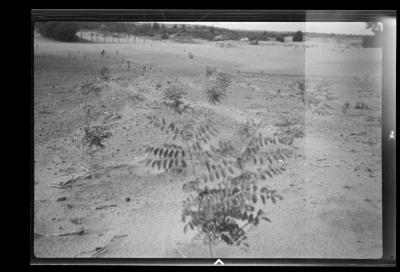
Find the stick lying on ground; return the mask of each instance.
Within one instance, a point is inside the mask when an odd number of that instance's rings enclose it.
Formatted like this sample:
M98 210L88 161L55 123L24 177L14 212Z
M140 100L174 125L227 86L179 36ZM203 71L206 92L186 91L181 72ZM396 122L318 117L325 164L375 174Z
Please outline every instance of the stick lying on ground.
M88 170L89 169L85 168L84 169L79 172L79 173L61 176L60 178L64 179L62 181L54 182L47 185L50 187L54 187L59 188L61 189L72 185L72 183L86 179L90 177L91 175ZM122 165L117 165L109 166L103 169L102 170L102 174L104 174L111 170L126 167L131 165L124 164L120 164Z
M91 207L92 210L98 210L110 207L115 207L118 205L114 204L109 204L111 205L106 205L94 207Z
M57 234L44 234L44 235L36 233L35 234L37 238L44 237L52 237L63 236L78 235L82 235L84 232L84 227L81 227L80 229L76 231L63 233Z
M85 251L78 253L78 254L74 256L77 257L83 254L92 253L92 252L94 253L89 256L93 258L94 258L99 256L107 252L108 252L107 247L108 245L116 239L128 236L129 235L125 234L123 235L115 235L103 246L96 247L95 249L89 251Z
M72 183L86 179L90 177L90 173L89 173L88 169L85 168L84 170L77 174L68 175L64 176L65 178L65 180L57 182L51 183L47 186L59 188L64 188L68 186L66 185L72 185Z

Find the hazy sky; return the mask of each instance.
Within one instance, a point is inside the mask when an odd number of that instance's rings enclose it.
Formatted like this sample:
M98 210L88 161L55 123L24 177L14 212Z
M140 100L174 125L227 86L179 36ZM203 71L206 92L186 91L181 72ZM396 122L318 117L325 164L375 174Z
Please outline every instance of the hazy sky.
M365 28L365 22L196 22L187 22L187 24L192 24L212 26L240 30L250 30L273 31L296 31L300 30L304 32L332 33L343 34L372 34L372 32ZM185 23L179 22L170 22L172 23L181 24Z

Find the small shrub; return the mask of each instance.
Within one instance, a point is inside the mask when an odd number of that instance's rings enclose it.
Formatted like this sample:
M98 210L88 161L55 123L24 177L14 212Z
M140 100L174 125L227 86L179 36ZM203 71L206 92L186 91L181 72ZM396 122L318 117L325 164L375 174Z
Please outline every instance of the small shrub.
M342 107L342 110L343 114L346 114L347 110L350 108L350 104L347 100Z
M231 83L231 79L229 75L228 74L223 72L219 72L217 75L216 80L218 86L224 90L226 90L229 86Z
M354 107L356 109L369 109L369 108L364 102L360 102L360 101L356 103Z
M97 126L98 127L85 127L84 132L83 142L85 146L87 146L90 150L90 152L97 152L97 151L105 149L104 140L112 136L112 132L108 132L106 128Z
M110 78L110 69L106 67L102 67L100 70L100 75L101 79L105 80L109 80Z
M211 86L206 89L206 94L208 99L210 103L215 104L218 102L219 103L221 103L223 98L226 96L226 91L220 87L216 86Z
M89 161L89 171L91 178L96 174L94 170L95 168L95 155L100 151L105 149L104 141L112 136L112 133L105 128L100 126L92 127L86 126L84 129L84 135L82 139L83 147L83 152L88 155Z
M284 42L284 37L280 36L277 36L276 39L276 41L280 42Z
M304 79L300 80L297 80L296 83L297 86L300 91L300 92L304 93L306 88L306 84Z
M87 155L88 161L88 166L90 177L93 177L95 165L95 157L96 153L106 148L105 147L104 140L112 136L112 133L108 131L108 129L100 126L90 127L91 119L91 112L93 106L86 103L83 108L84 114L84 134L82 138L83 154Z
M215 73L216 69L214 68L216 67L208 66L206 68L206 75L208 79L213 73Z
M163 103L174 110L176 112L180 114L187 110L189 106L184 104L183 99L186 94L187 93L183 90L174 85L172 85L165 90L163 94Z
M208 244L211 258L213 256L212 245L221 241L233 246L250 246L246 241L248 232L252 226L256 226L263 220L271 222L269 218L265 216L262 205L266 205L269 200L274 204L283 198L268 185L259 186L258 182L280 175L287 170L284 161L293 156L292 143L292 138L288 136L282 137L276 134L271 137L264 137L261 133L253 132L241 148L221 139L217 148L214 141L220 137L218 127L214 124L213 119L206 115L202 118L188 118L177 121L169 121L154 115L148 117L152 125L171 136L177 144L164 144L160 146L149 146L146 150L148 157L144 162L146 166L166 171L170 171L192 167L193 176L188 177L182 187L184 191L190 194L183 204L182 220L185 224L184 233L189 229L197 231L196 237L202 239L204 243Z
M223 72L219 72L216 77L215 82L210 86L205 89L206 94L208 99L210 103L214 104L222 102L222 99L226 96L227 90L227 89L231 83L231 79L229 75L228 74Z
M257 130L261 127L263 123L262 122L256 123L253 119L249 120L245 123L240 125L239 130L238 129L239 134L245 136L243 137L250 138L255 137L256 135Z
M86 80L81 84L80 89L83 95L88 96L93 95L91 94L98 95L99 95L102 90L101 86L97 84L95 80Z
M252 40L248 43L251 45L258 45L258 41L256 40Z
M138 93L135 93L131 94L128 96L129 100L130 100L135 103L140 102L141 102L145 101L145 97L142 95Z

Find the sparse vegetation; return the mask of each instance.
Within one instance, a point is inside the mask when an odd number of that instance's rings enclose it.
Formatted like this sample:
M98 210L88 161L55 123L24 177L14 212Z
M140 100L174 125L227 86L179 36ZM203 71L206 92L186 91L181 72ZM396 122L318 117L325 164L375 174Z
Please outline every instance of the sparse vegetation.
M96 169L95 160L96 160L95 155L100 151L105 149L104 141L112 136L112 132L109 132L107 128L99 126L92 127L88 126L85 126L84 131L84 135L82 139L83 147L83 152L88 156L89 160L89 167L88 167L91 178L94 178L96 173L95 170Z
M231 79L230 75L224 72L220 72L218 73L217 74L216 81L216 85L222 89L225 90L229 87L231 83Z
M180 114L189 109L190 107L189 105L185 105L183 101L183 99L186 94L184 90L180 88L175 85L171 85L164 91L163 96L163 103L174 110L176 112Z
M131 94L128 96L129 100L135 103L141 102L145 101L145 97L142 94L138 93L135 93Z
M111 75L110 69L106 67L102 67L100 70L100 75L101 79L105 80L109 80L110 78L110 73Z
M219 87L215 85L211 85L213 86L209 86L205 91L208 99L210 103L214 104L219 103L221 103L223 98L226 96L226 90Z
M370 109L369 108L364 102L360 101L356 102L356 103L354 107L356 109L364 109L362 110L366 109Z
M362 40L362 47L367 48L375 48L382 47L383 39L383 30L381 24L377 22L367 22L366 24L366 28L371 30L374 34L374 36L364 36Z
M80 88L81 92L84 96L85 97L87 97L91 95L99 95L102 90L102 87L95 81L97 80L89 79L91 80L86 80L81 84Z
M210 103L214 104L219 103L221 103L223 98L226 96L227 90L227 89L231 83L231 77L226 73L222 72L218 72L216 76L215 82L212 83L212 85L208 86L205 90L206 95Z
M298 91L296 95L300 96L300 100L304 103L306 107L316 114L321 115L331 115L330 109L332 108L326 101L330 102L337 99L337 98L329 93L330 83L325 80L321 80L314 85L311 89L303 78L302 80L296 80L295 83L290 85L291 88Z
M102 33L84 27L78 34L82 39L92 39L97 45L61 43L45 39L34 32L34 79L35 201L35 230L43 236L34 238L35 256L42 258L70 256L90 257L147 256L158 258L255 257L287 256L287 245L291 244L290 255L303 256L305 244L308 256L343 257L339 249L351 246L355 257L378 256L379 235L379 209L359 213L359 202L368 197L368 206L381 206L379 197L371 198L373 192L380 192L380 178L381 92L379 75L372 72L382 67L375 54L380 50L351 49L343 54L340 50L353 42L361 46L362 36L346 36L342 39L310 33L306 44L273 42L276 36L282 36L286 42L295 33L234 31L242 41L222 41L230 36L215 27L207 35L222 40L210 42L196 40L209 28L201 26L164 25L167 30L161 30L161 22L153 29L152 24L102 22ZM326 236L330 232L300 225L303 217L316 226L326 226L335 223L344 237L364 237L361 243ZM303 75L304 51L310 56L307 71ZM54 235L69 235L67 248L64 238L46 239ZM253 41L271 40L251 48L248 37ZM308 208L317 208L318 216L308 216ZM81 235L80 227L100 235ZM354 233L353 222L367 227ZM163 33L168 33L171 41L160 40ZM103 66L110 71L102 77L100 70ZM321 239L309 239L317 230ZM120 44L112 43L112 36L121 40ZM129 31L133 36L114 31ZM332 196L321 199L320 193ZM352 189L358 198L351 198ZM196 57L190 60L188 52ZM349 214L340 213L344 208Z
M346 114L347 110L350 108L350 104L347 100L342 107L342 110L343 114Z
M102 90L100 86L98 86L94 80L87 80L82 83L81 87L81 91L84 97L83 105L84 117L84 129L83 127L84 134L82 138L83 153L87 156L88 160L88 167L91 178L95 175L94 168L95 170L95 155L101 150L105 149L104 140L112 136L111 132L110 132L105 128L97 126L92 128L91 123L93 106L90 103L92 95L98 96Z

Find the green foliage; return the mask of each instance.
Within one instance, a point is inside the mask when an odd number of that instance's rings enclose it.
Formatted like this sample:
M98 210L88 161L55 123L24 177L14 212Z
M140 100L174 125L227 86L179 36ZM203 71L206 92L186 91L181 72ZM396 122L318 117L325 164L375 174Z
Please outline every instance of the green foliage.
M369 108L365 103L361 101L357 101L354 107L356 109L369 109Z
M85 127L84 130L84 135L82 140L85 147L87 147L90 153L97 152L97 151L105 149L104 141L112 136L112 133L108 131L107 130L106 128L97 126L98 127Z
M183 99L186 94L186 92L180 88L174 85L170 86L164 91L163 96L163 100L164 104L168 106L178 113L181 114L185 111L187 111L190 107L189 105L185 105L183 101Z
M213 40L216 35L212 32L205 31L200 29L191 29L190 31L189 29L187 34L193 37L193 38L209 40Z
M226 96L226 90L219 87L215 85L211 86L209 86L205 91L208 99L210 103L215 104L218 102L219 103L221 103L223 98Z
M287 169L284 162L293 156L292 143L295 136L276 133L266 137L257 132L261 127L261 123L248 122L249 130L247 143L242 147L220 139L220 132L209 113L201 113L192 111L187 113L178 120L170 121L153 115L148 117L150 124L171 136L175 144L165 143L160 146L149 146L146 150L148 157L144 162L147 166L161 170L181 172L185 169L192 169L192 175L187 176L188 181L183 184L183 190L190 194L183 204L182 220L185 224L184 233L190 229L198 232L196 236L209 245L211 254L212 244L222 241L229 245L240 246L250 246L244 241L247 239L248 227L256 226L263 220L271 222L269 218L265 216L262 206L271 201L272 205L283 198L267 185L260 186L259 182L284 173Z
M376 32L374 36L364 36L362 39L362 47L365 48L377 48L382 47L383 41L383 37L382 32Z
M102 90L101 86L97 82L96 80L86 80L81 84L80 88L81 92L84 97L83 102L84 120L85 124L84 129L84 134L82 137L83 153L87 155L89 160L89 171L92 172L94 162L95 158L95 154L101 150L105 149L104 141L112 136L112 133L108 131L108 129L100 126L90 127L93 106L88 103L98 96Z
M152 32L152 25L149 23L140 23L135 25L135 34L140 35L150 35Z
M338 99L329 92L330 87L330 83L323 79L318 82L313 86L307 86L306 82L303 78L302 80L295 80L294 84L290 85L291 88L298 91L296 94L300 96L300 100L304 103L307 108L311 110L312 113L320 115L330 115L332 107L328 102L331 102Z
M297 31L293 36L293 42L302 42L303 40L303 33L301 31Z
M100 70L100 73L99 71L101 79L105 80L109 80L110 78L110 73L111 75L110 69L106 67L102 67Z
M375 35L378 33L383 31L381 23L377 22L366 22L366 28L371 30Z
M259 190L254 182L245 175L238 176L238 181L236 185L229 183L224 184L220 183L217 188L212 189L207 186L201 189L196 190L196 196L188 197L184 204L184 208L182 216L182 221L186 223L184 230L185 233L189 228L193 230L197 229L199 233L198 237L202 238L206 243L212 243L221 240L230 245L240 246L241 245L250 246L244 242L247 238L245 227L249 225L257 226L261 219L271 222L269 218L265 217L262 209L256 210L254 206L260 200L264 205L269 198L276 203L276 199L282 199L282 197L276 194L276 190L271 190L267 187L263 187Z
M36 24L37 31L42 35L45 37L60 41L72 42L78 40L78 38L76 34L79 29L79 27L76 23L72 22L55 22L50 21L48 22L41 22Z
M229 75L226 73L222 72L218 72L215 81L212 85L207 87L205 90L205 92L210 103L214 104L219 103L221 103L223 98L226 96L227 90L231 83L231 79Z
M342 105L342 110L343 114L346 114L347 111L350 107L350 103L347 101L346 100L343 106Z
M252 40L248 43L251 45L258 45L258 41L254 39L255 40Z

